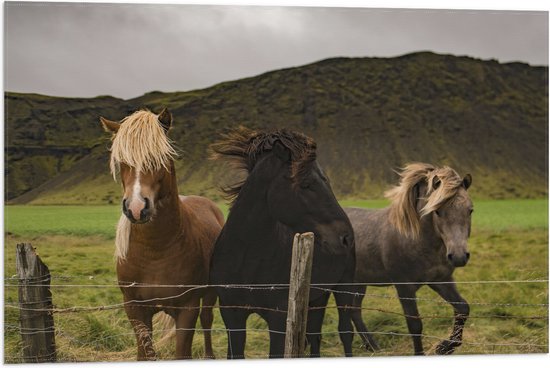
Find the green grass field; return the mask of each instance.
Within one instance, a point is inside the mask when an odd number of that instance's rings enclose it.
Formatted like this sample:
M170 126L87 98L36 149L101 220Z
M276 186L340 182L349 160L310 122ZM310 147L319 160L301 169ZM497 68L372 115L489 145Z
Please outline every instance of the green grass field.
M119 206L70 206L55 206L6 206L5 211L5 225L6 231L14 235L34 236L45 235L92 236L102 236L113 240L117 221L121 212ZM475 202L472 228L476 230L498 231L523 230L546 228L548 224L548 200L480 200ZM343 207L382 208L389 203L385 200L347 200L340 202ZM219 204L226 217L228 209L227 204Z
M22 346L18 331L17 282L11 278L15 273L15 244L30 241L53 274L53 301L56 308L111 305L121 302L121 293L117 287L113 255L115 225L121 212L118 206L7 206L5 210L4 274L5 280L5 363L20 362ZM474 201L473 228L469 246L472 257L469 264L454 274L458 282L498 280L548 280L548 200L496 200L491 201ZM509 353L548 352L548 283L513 282L509 283L460 283L458 288L471 305L471 316L466 325L463 345L456 354ZM58 361L108 361L135 360L135 344L132 330L122 309L101 311L64 313L54 313ZM358 337L354 338L354 356L411 355L412 346L407 330L394 289L369 287L364 305L363 315L370 330L375 332L382 350L374 354L364 350ZM429 289L423 287L418 294L420 314L424 316L424 344L430 355L440 339L449 335L452 324L452 308ZM343 351L337 333L337 312L332 298L324 322L322 356L343 356ZM265 323L259 317L251 316L247 327L260 330L249 331L247 342L247 356L261 358L267 355L269 341ZM216 309L213 345L218 358L225 358L227 340L220 314ZM385 206L386 201L343 201L341 205L377 208ZM194 342L194 356L200 358L203 353L202 333L198 332ZM173 353L173 345L160 348L161 357L169 360ZM226 214L228 206L222 206Z

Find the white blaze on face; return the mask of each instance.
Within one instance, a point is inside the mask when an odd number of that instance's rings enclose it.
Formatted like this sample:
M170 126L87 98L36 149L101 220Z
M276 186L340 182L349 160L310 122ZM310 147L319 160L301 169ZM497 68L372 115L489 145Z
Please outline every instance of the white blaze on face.
M131 211L133 218L137 220L141 217L141 212L145 205L145 203L142 198L141 193L140 172L136 170L136 176L133 187L132 197L129 204L129 210Z
M140 195L141 189L140 176L140 172L138 171L136 171L136 175L133 187L133 190L132 201L139 201L141 200Z

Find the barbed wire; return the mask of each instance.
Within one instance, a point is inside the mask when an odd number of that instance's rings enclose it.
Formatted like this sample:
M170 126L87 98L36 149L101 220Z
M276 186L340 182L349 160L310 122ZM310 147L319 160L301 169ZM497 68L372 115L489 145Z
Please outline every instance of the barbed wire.
M425 301L432 302L436 304L451 305L465 305L494 306L517 307L547 307L550 305L547 303L539 303L535 304L523 303L501 303L479 302L472 302L468 301L464 302L457 302L447 301L441 298L438 299L421 297L401 297L393 295L382 294L362 293L358 293L358 295L363 296L370 298L378 298L389 299L406 300Z
M394 295L380 294L358 292L340 291L332 289L322 288L315 287L318 289L335 293L349 293L355 296L361 296L369 298L367 299L374 298L386 299L405 300L410 300L428 302L444 305L466 305L491 306L514 307L521 307L544 308L550 305L547 303L510 303L488 302L464 301L466 302L458 301L447 301L441 298L435 299L436 298L416 297L402 297ZM28 302L21 302L18 304L40 304L46 301L51 301L54 299L50 297L43 300L44 301ZM272 289L269 287L263 287L259 288L248 288L251 290L265 290ZM4 303L10 306L10 304L14 305L16 303Z
M119 303L95 306L75 306L59 308L33 308L34 305L40 306L44 301L17 303L5 302L5 308L37 312L62 313L92 312L121 309L125 306L166 309L200 309L200 306L162 306L160 302L181 298L186 294L206 288L244 289L252 291L257 290L286 290L290 284L237 284L175 285L152 284L128 282L122 282L122 285L104 284L54 284L49 287L68 288L80 288L84 287L97 288L183 288L182 292L174 295L152 298L144 300L131 300ZM548 279L529 279L525 280L482 280L466 281L382 283L346 283L334 285L320 284L311 284L311 289L337 294L343 293L372 298L424 301L454 305L464 304L492 307L548 308L548 303L493 303L484 301L464 302L448 302L442 299L415 297L403 297L335 289L339 286L375 286L447 284L493 284L548 283ZM400 312L363 306L348 306L328 305L330 306L309 307L309 310L324 309L338 309L373 311L401 316L406 318L435 319L452 319L456 316L430 314L432 315L412 316ZM462 341L462 345L486 347L513 347L530 349L535 348L548 348L548 344L540 344L539 341L533 342L477 342ZM5 331L9 333L19 333L23 335L29 335L46 332L54 332L70 339L76 344L83 344L66 333L52 327L44 328L26 328L11 324L5 324ZM542 315L514 315L504 312L500 314L488 314L470 315L467 319L489 319L548 320L548 314ZM246 305L215 305L210 308L221 310L225 308L259 310L286 313L286 309ZM454 341L434 335L378 331L372 331L368 334L400 337L405 336L419 336L423 338ZM251 328L235 329L229 331L240 331L284 334L286 332L267 329ZM93 344L97 344L104 340L133 335L133 332L119 334L111 334L100 339L94 339ZM227 328L217 328L209 329L195 328L183 329L178 330L193 330L197 332L227 332ZM313 334L323 334L357 333L354 331L326 331ZM24 287L45 287L42 285L25 283ZM166 331L175 331L175 327L168 330L155 329L154 333L160 333ZM5 356L5 360L21 359L21 357ZM21 285L6 283L4 287L18 287ZM405 355L402 353L388 352L388 355ZM378 351L371 356L378 356L385 353ZM48 358L47 355L36 359ZM48 280L42 277L34 279ZM467 352L461 349L461 353ZM47 300L52 301L53 297Z
M440 282L434 281L412 282L396 282L364 283L351 283L339 284L342 285L384 285L407 284L411 283L415 284L456 283L456 284L477 282L486 283L499 283L522 282L549 282L549 279L545 279L533 278L535 279L517 280L495 280L467 281L469 280L461 281L452 281ZM67 280L76 279L97 280L101 280L103 279L117 283L118 279L115 277L107 275L74 275L60 274L58 275L54 274L49 276L50 279L55 280ZM5 281L41 280L47 278L47 276L41 276L20 278L15 274L4 278ZM187 285L165 285L141 283L137 283L129 281L121 281L131 284L149 286L171 287L175 286L184 287ZM288 286L288 284L273 284L275 285ZM113 286L118 287L118 284Z
M176 288L183 287L186 289L181 293L170 296L139 300L130 300L125 302L99 306L76 306L61 308L40 309L36 308L26 308L21 305L41 304L45 301L28 302L16 304L14 303L6 303L6 306L12 308L16 307L21 310L38 311L46 311L54 313L117 309L131 304L135 306L179 298L190 292L201 289L217 287L240 289L257 290L278 290L287 288L289 284L235 284L213 285L164 285L131 283L128 287L169 287ZM368 294L371 296L404 300L425 300L442 304L458 305L462 304L475 305L517 307L548 307L546 303L531 304L523 303L503 303L473 302L448 302L443 300L429 299L423 299L416 297L384 296L380 296L376 294ZM340 293L352 295L357 297L367 295L366 293L316 286L319 285L327 286L324 284L312 284L311 289L318 290L335 294ZM547 280L520 280L523 282L541 282ZM99 288L110 287L113 285L93 285ZM260 309L263 307L256 307L252 308L246 307L249 309ZM76 287L82 286L80 285L70 285ZM272 311L280 311L277 308ZM234 308L240 307L238 306L231 306ZM350 305L346 308L353 308ZM479 283L473 281L469 283ZM45 287L40 285L32 285L37 286ZM510 280L516 282L519 280ZM52 297L46 300L52 300Z
M262 284L264 283L244 284L156 284L142 283L131 281L120 281L121 284L52 284L47 287L91 287L106 288L110 287L115 288L133 288L142 287L147 288L151 287L162 288L193 288L195 287L208 288L287 288L291 285L287 283ZM549 283L549 279L529 279L525 280L483 280L461 281L429 281L407 282L395 282L391 281L385 282L364 282L342 283L311 283L310 286L315 287L338 286L380 286L403 285L434 285L457 284L489 284L512 283ZM4 285L6 287L17 287L22 286L18 283L9 283ZM32 284L24 286L39 287L45 286ZM17 279L24 282L27 279Z
M50 275L51 280L52 279L80 279L84 278L89 280L98 279L105 275ZM4 279L7 280L16 280L14 281L28 280L43 279L44 277L45 276L40 276L20 278L15 274L13 275ZM114 277L109 276L109 280L115 281L116 282L118 280Z
M125 308L121 303L111 305L82 307L52 308L28 308L22 307L16 303L6 303L5 306L9 308L27 311L53 313L68 313L89 312L111 310ZM451 319L456 317L453 315L423 315L421 316L409 315L399 312L386 310L379 308L356 306L346 306L331 305L329 306L318 306L308 307L309 310L329 309L371 311L396 315L406 318L437 319ZM546 320L548 315L539 315L519 316L506 314L502 315L496 314L469 315L467 319L510 319L533 320ZM283 309L258 306L242 305L216 305L208 307L214 309L240 309L257 311L257 310L274 312L279 313L287 313L287 310ZM134 305L131 307L157 308L167 310L200 310L202 306L166 306Z
M460 343L464 345L481 346L514 346L519 347L523 346L542 347L548 347L548 344L533 343L527 342L520 343L510 342L505 343L495 342L472 342L461 340L455 340L440 336L424 334L414 334L402 332L384 331L368 331L372 335L379 335L401 337L414 337L412 336L438 340L446 340L451 342ZM271 333L284 335L287 331L276 330L265 328L236 328L232 329L224 328L212 328L208 329L207 328L181 328L155 329L153 333L168 333L176 331L191 331L204 333L205 332L219 333L235 332ZM309 332L308 335L357 334L356 330L347 330L345 331L331 331ZM134 336L134 332L128 332L109 335L101 339L95 339L94 342L125 336ZM5 327L9 327L13 330L17 330L18 326L9 324ZM56 329L56 333L60 334L64 332ZM46 331L50 331L48 328Z
M40 355L37 355L33 356L33 360L39 360L51 358L54 356L56 356L57 352L52 352L52 353ZM4 360L6 361L15 358L14 356L4 356ZM17 357L17 359L22 360L23 360L23 357Z
M524 342L494 342L486 341L480 342L460 341L429 334L414 334L390 331L370 331L371 335L402 338L409 338L413 336L418 336L425 339L461 343L463 347L477 347L481 350L469 350L462 348L459 350L459 354L484 353L490 352L495 353L495 348L521 348L530 351L538 351L548 347L547 343L540 343L540 341ZM77 345L81 348L95 348L105 342L114 339L125 338L134 336L134 332L126 332L107 335L101 338L97 338L92 341L83 341L58 328L55 331L56 336L62 337L70 340L72 344ZM228 331L239 332L268 334L270 333L285 334L284 331L273 330L268 328L248 328L238 329L216 328L205 329L203 328L178 328L177 330L184 331L191 331L202 333L206 332L226 334ZM413 352L403 351L398 351L387 349L379 349L368 354L368 356L404 356L413 355ZM357 332L353 331L330 331L313 332L311 335L339 335L340 333L353 334ZM266 353L249 352L246 356L252 358L266 358L270 355ZM24 361L23 356L3 356L6 362ZM168 333L175 332L176 328L163 329L155 328L153 333L157 335L164 333ZM323 352L320 357L340 357L343 355L337 353L329 354ZM19 326L15 325L7 324L6 329L13 331L20 330ZM44 359L52 356L52 354L35 357L37 359ZM365 345L362 343L359 348L364 352ZM124 361L134 358L132 354L132 358L123 358ZM61 362L66 360L59 359L58 353L58 361ZM434 347L424 350L428 352ZM197 358L197 356L191 356L187 358ZM76 361L81 361L75 357Z

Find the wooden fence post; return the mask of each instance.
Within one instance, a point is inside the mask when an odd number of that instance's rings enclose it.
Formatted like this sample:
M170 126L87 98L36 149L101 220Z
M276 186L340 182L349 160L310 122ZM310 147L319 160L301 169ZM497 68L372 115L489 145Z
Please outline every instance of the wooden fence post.
M28 363L47 362L56 362L55 333L52 311L52 295L50 289L50 273L48 267L40 260L30 243L17 244L16 253L16 266L19 283L19 290L20 320L23 349L24 361Z
M314 234L310 232L302 234L296 234L293 243L290 279L288 307L288 313L286 326L285 347L284 358L304 357L307 320L312 264L314 245Z

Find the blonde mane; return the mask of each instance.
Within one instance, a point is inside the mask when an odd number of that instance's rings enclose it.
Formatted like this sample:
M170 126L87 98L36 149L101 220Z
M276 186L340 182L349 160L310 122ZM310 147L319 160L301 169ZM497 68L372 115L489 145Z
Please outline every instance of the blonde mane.
M115 251L114 256L116 261L120 262L126 259L127 252L129 247L129 243L131 224L127 217L123 214L122 214L117 225L115 243Z
M112 138L110 165L111 172L116 181L116 175L118 171L120 163L124 163L134 168L140 172L153 171L163 168L168 169L168 164L177 154L158 119L158 115L146 110L140 110L125 118L121 122L119 130Z
M459 188L463 185L463 180L456 171L447 166L439 168L429 164L421 163L412 163L406 165L399 174L401 178L399 184L386 192L385 197L391 200L389 215L389 220L401 234L414 239L418 238L420 230L420 222L421 218L437 210L445 202L456 195ZM418 212L416 206L419 198L415 185L423 181L426 183L427 187L425 197L422 198L426 200L425 205Z

